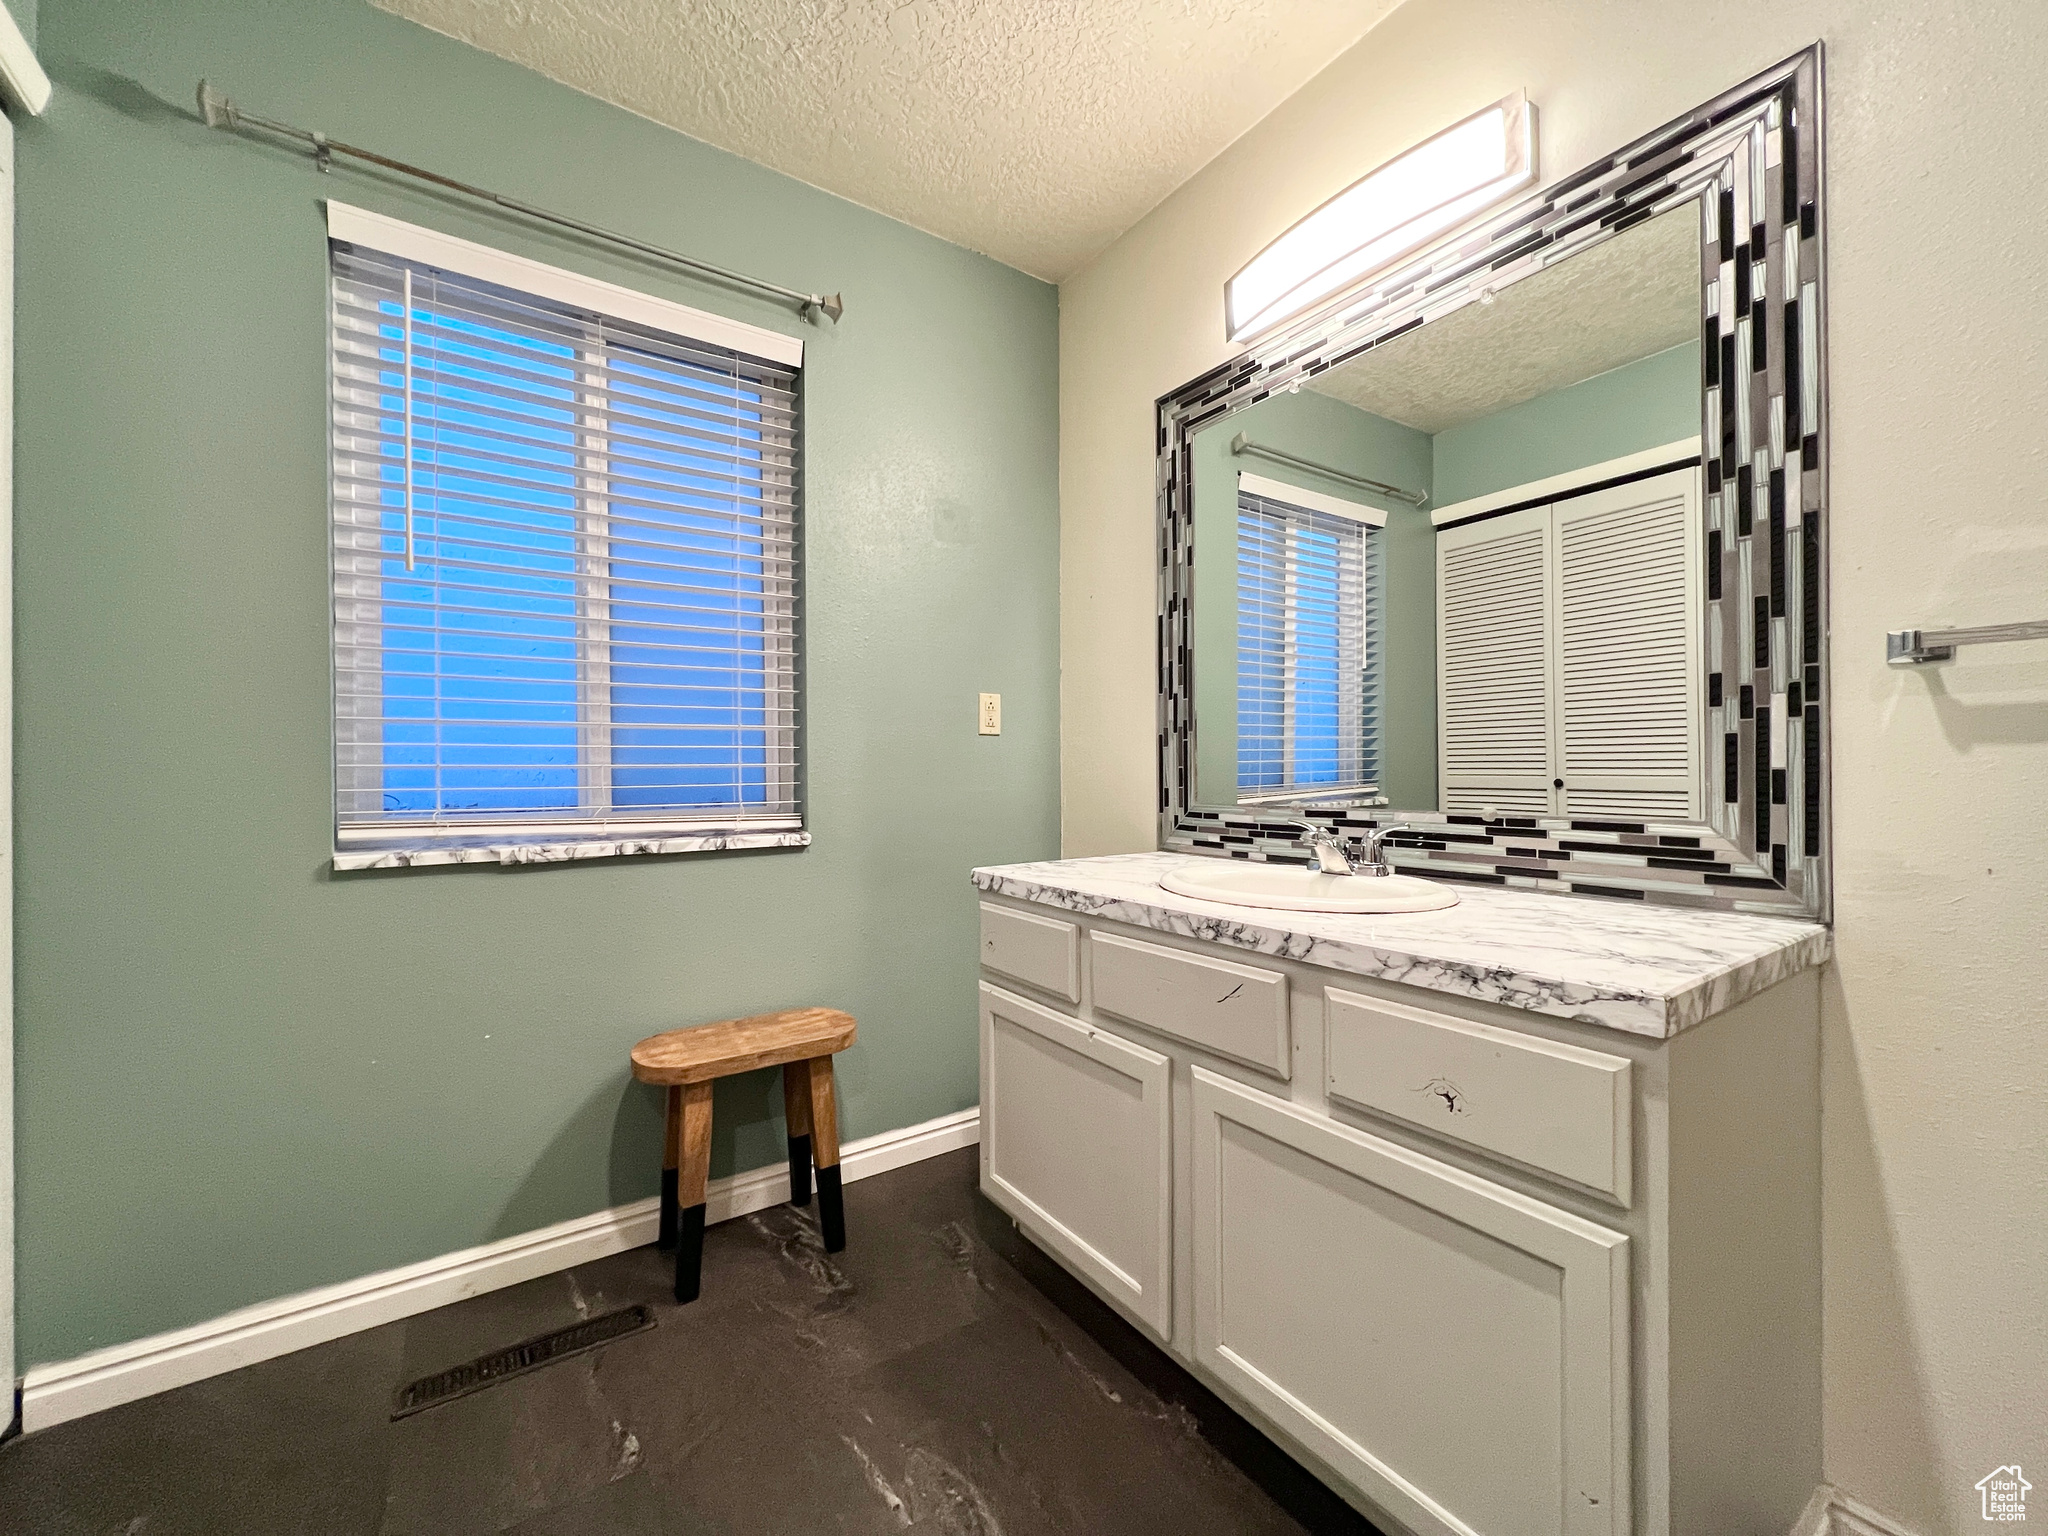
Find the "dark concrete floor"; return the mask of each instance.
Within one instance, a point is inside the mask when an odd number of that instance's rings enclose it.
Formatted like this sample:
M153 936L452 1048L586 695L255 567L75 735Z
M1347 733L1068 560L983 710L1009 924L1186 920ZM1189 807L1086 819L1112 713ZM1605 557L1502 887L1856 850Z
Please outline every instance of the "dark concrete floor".
M468 1533L791 1536L828 1532L960 1536L1207 1536L1211 1533L1368 1533L1372 1528L1028 1244L977 1194L971 1149L848 1186L849 1249L826 1257L808 1215L784 1207L712 1228L705 1241L703 1299L686 1309L672 1304L667 1256L640 1249L17 1439L0 1449L0 1531L172 1536L176 1533ZM657 1327L398 1421L388 1416L398 1386L524 1338L636 1301L654 1305Z

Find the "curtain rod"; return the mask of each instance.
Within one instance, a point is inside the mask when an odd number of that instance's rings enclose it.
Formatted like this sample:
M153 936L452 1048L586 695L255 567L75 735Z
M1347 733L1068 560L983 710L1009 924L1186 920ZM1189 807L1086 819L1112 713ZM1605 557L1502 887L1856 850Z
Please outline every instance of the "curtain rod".
M1355 475L1252 442L1245 433L1240 432L1231 440L1230 449L1233 455L1248 455L1307 470L1370 492L1421 507L1430 499L1428 495L1410 491L1368 478Z
M325 134L266 119L242 110L202 79L197 86L197 105L208 127L240 132L253 128L308 144L321 171L328 171L332 154L341 154L550 223L682 268L694 274L792 303L801 318L814 324L822 314L836 323L845 311L841 294L808 294L706 263L655 245L557 213L377 153L328 138Z

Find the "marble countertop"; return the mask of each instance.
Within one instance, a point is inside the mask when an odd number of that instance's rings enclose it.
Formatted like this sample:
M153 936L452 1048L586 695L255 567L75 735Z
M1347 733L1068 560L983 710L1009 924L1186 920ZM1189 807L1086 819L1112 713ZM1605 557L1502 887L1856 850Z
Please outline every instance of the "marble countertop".
M1155 852L979 868L973 883L983 891L1195 939L1646 1036L1664 1039L1829 958L1831 935L1822 925L1783 918L1461 885L1459 906L1430 912L1375 915L1312 914L1256 909L1195 900L1162 889L1160 876L1201 856Z

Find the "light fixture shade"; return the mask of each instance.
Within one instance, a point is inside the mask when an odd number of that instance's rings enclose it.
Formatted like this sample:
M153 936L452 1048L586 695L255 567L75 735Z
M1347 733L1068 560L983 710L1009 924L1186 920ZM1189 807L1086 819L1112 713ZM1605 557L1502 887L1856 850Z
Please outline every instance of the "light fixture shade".
M1461 121L1374 170L1289 228L1227 282L1225 290L1227 329L1233 341L1266 331L1464 222L1507 195L1534 182L1536 171L1535 111L1519 91Z

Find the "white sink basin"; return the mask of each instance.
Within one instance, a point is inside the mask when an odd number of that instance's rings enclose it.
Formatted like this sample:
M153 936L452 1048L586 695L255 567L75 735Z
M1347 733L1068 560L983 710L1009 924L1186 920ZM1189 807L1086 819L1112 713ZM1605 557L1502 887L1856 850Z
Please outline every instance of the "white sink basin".
M1447 908L1457 904L1459 896L1442 886L1410 875L1360 876L1329 875L1292 866L1206 860L1161 877L1158 884L1173 893L1215 903L1301 912L1352 914L1415 912Z

